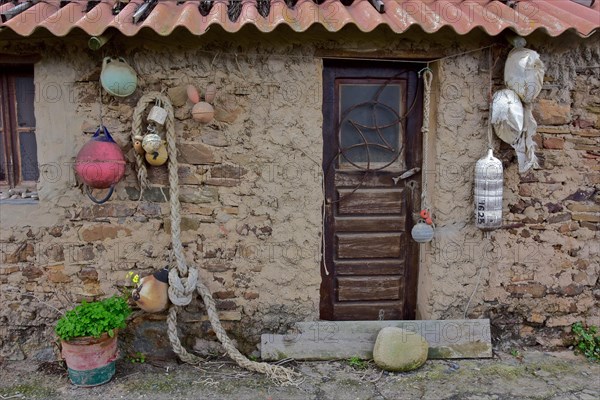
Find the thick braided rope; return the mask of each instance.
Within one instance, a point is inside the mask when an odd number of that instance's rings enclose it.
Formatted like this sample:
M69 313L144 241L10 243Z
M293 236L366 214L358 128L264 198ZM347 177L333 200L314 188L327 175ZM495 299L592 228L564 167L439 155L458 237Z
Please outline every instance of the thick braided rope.
M430 116L430 103L431 85L433 77L431 70L427 69L423 72L424 91L423 110L423 122L421 130L423 134L423 162L422 167L423 177L422 200L422 209L429 209L429 204L427 200L428 194L428 155L429 151L428 147L429 143L428 140Z
M184 306L191 302L198 280L198 272L196 268L188 268L186 264L183 247L180 238L180 227L181 217L180 210L178 168L176 139L175 137L174 114L172 105L168 97L157 93L157 98L161 100L162 106L167 112L167 119L165 123L167 147L169 157L168 162L170 190L171 231L172 247L172 253L175 257L175 262L176 268L170 268L169 275L169 297L172 303L177 306Z
M168 324L168 336L174 351L182 361L189 363L198 363L201 359L190 353L182 346L177 333L177 307L188 304L191 300L194 290L198 291L204 302L209 320L217 336L230 358L243 368L265 374L280 385L297 384L300 374L284 367L251 361L238 351L222 326L217 312L215 303L210 291L199 279L198 272L195 267L187 268L180 236L180 223L181 219L180 210L177 153L173 109L168 97L157 92L152 92L139 99L147 104L159 98L168 115L165 125L169 159L168 166L169 170L171 225L172 251L176 259L175 268L171 267L169 273L169 297L173 305L170 309L167 320Z
M135 142L135 136L143 136L143 122L145 110L150 103L154 102L155 94L149 93L141 97L134 111L132 119L133 119L132 130L131 134L132 142ZM147 171L144 159L144 156L134 152L137 170L138 181L140 185L140 198L141 198L143 190L148 187Z

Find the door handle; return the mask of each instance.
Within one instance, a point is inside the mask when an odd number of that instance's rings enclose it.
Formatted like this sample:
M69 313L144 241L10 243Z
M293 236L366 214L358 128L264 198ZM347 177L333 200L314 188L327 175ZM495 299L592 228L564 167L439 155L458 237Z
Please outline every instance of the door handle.
M394 180L394 185L397 185L400 180L404 180L411 177L417 173L421 170L419 167L416 167L406 171L400 175L396 177L392 177L393 182Z

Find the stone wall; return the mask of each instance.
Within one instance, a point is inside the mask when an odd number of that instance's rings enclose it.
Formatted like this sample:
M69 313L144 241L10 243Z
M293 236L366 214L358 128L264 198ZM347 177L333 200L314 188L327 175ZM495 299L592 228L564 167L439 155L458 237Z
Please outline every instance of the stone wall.
M118 184L111 200L103 205L93 205L85 196L72 171L72 162L79 148L90 138L98 123L100 55L65 47L44 53L35 70L35 84L40 92L62 91L57 101L46 96L36 103L37 134L41 168L38 206L2 204L2 300L9 306L2 311L2 355L17 359L39 345L42 337L51 337L51 326L58 315L54 309L64 309L73 300L111 295L128 284L126 277L128 270L145 276L169 263L170 230L167 166L148 168L150 185L140 201L130 136L133 110L141 94L154 90L166 90L192 83L202 91L210 82L218 86L215 121L204 126L191 118L191 103L178 104L175 111L182 210L182 237L188 262L201 265L201 276L213 293L226 328L234 331L243 327L253 343L263 330L279 331L290 321L317 317L318 309L321 187L319 169L321 144L320 87L320 61L297 50L274 57L268 49L249 48L255 55L238 59L197 51L175 51L166 46L156 46L141 52L125 46L122 50L140 78L138 90L129 98L119 99L103 94L103 121L129 160L125 179ZM180 315L185 332L210 333L201 301L195 301ZM164 325L154 322L165 318L159 315L147 322L145 318L137 319L131 330L155 341L165 340ZM32 328L42 330L42 335L28 335Z
M474 162L485 155L488 106L489 76L488 59L477 54L446 60L438 67L439 87L437 130L434 141L436 159L429 167L429 177L436 182L432 194L438 227L435 241L427 252L428 262L420 270L419 305L422 316L428 318L454 318L490 316L496 339L519 338L529 344L556 345L568 344L570 325L577 321L600 325L599 288L600 157L600 45L597 35L586 41L552 40L534 34L527 46L538 51L547 68L543 89L534 108L534 115L539 126L535 139L542 168L522 175L518 173L515 151L511 147L494 138L495 153L504 163L504 212L502 229L485 234L474 227L472 200ZM508 49L494 49L493 90L503 89L503 67Z
M72 163L79 148L88 140L99 120L98 81L102 55L86 50L84 40L38 44L0 43L5 51L41 53L42 59L35 68L38 157L40 164L39 203L32 205L1 204L0 329L0 358L52 357L52 327L60 312L74 301L111 295L127 286L126 272L147 274L169 263L169 226L166 166L148 168L152 185L140 201L133 165L133 151L129 138L133 109L142 93L193 83L202 89L211 82L218 86L215 121L204 126L190 118L190 103L176 107L184 242L187 260L202 266L201 276L213 292L226 327L246 351L251 351L261 331L282 332L294 321L318 319L321 228L321 59L316 54L335 54L380 49L376 55L409 59L463 52L491 43L484 34L427 36L415 31L401 39L384 30L366 36L351 30L342 43L331 34L280 35L263 42L246 36L207 34L206 45L183 35L183 39L113 40L104 53L123 55L140 75L139 89L128 99L103 96L104 121L130 161L126 175L108 204L92 206L72 173ZM471 296L467 317L492 317L498 338L509 334L555 346L571 322L582 320L598 324L598 188L598 135L600 131L600 88L598 36L584 41L568 36L577 46L564 47L535 34L530 46L540 52L549 69L536 114L540 127L537 138L544 169L519 177L512 149L494 142L505 164L505 227L486 236L473 226L472 204L473 167L486 148L485 121L487 114L487 58L479 51L436 63L431 164L427 167L437 226L436 240L422 252L418 306L420 318L462 318ZM139 351L157 347L161 356L168 355L163 315L137 316L127 331L128 343ZM186 307L180 319L185 345L201 347L212 334L200 301ZM497 89L506 52L502 41L494 76Z

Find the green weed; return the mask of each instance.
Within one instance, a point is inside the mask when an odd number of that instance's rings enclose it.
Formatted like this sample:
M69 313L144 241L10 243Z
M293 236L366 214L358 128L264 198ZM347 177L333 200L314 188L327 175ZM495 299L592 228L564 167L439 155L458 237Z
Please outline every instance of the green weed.
M357 356L354 356L348 359L348 363L352 368L362 370L367 368L368 366L368 362L361 359L361 358Z
M574 341L575 351L585 355L586 358L591 361L600 362L600 336L598 333L598 327L594 326L584 327L580 321L572 325L571 330L574 335Z

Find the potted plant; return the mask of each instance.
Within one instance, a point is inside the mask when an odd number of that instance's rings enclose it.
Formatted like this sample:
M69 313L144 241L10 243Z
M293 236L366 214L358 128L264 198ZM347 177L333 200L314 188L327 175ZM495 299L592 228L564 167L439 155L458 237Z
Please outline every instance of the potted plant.
M110 381L115 372L115 361L118 355L117 338L118 330L126 327L126 319L131 311L126 299L119 296L114 296L105 300L90 302L83 301L80 305L69 311L59 319L55 327L55 332L61 340L62 355L67 364L69 377L72 383L78 386L96 386Z

